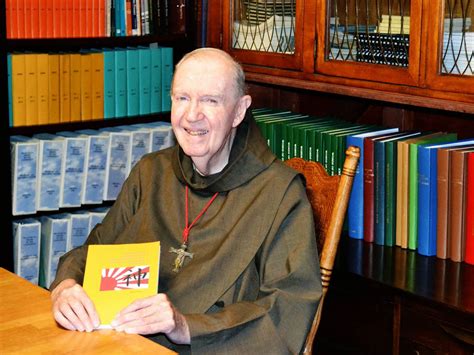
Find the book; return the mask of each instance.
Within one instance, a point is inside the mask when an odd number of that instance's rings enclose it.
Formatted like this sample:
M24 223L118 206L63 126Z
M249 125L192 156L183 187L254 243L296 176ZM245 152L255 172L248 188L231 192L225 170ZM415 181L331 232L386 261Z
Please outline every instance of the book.
M151 80L150 85L151 94L150 103L151 107L150 108L150 113L157 113L162 111L162 71L161 48L156 46L150 46L150 57L151 55L150 64L151 73L150 76Z
M451 208L449 204L450 202L450 185L451 161L452 151L467 148L465 147L448 147L444 148L439 148L437 154L437 194L438 198L437 219L436 231L437 235L436 257L443 259L449 258L450 254L449 229L449 212Z
M63 177L63 168L62 170L65 148L64 141L52 134L43 133L34 135L33 138L38 138L39 148L38 174L37 185L37 204L36 211L58 210L61 190L61 185Z
M424 139L420 141L409 144L409 180L408 199L409 203L408 218L408 249L417 250L418 215L418 146L422 144L436 143L447 142L451 142L457 139L457 135L449 133Z
M17 221L13 221L12 225L13 231L13 251L14 273L34 284L38 284L39 276L40 250L41 224L38 220L32 218L28 218Z
M468 153L474 152L474 148L458 150L453 150L450 164L449 187L449 200L448 204L449 208L448 215L448 241L450 242L449 255L450 259L456 262L464 261L465 257L465 244L466 202L466 189L467 161Z
M466 240L465 247L465 262L469 264L474 265L474 152L470 152L468 155L467 164L467 175L466 180L467 190L466 197L465 234L466 232L465 239Z
M73 53L69 55L70 59L70 114L69 121L73 122L77 122L81 121L82 110L83 103L82 105L83 96L87 91L87 95L90 95L90 89L88 92L84 87L84 94L83 91L83 80L82 77L83 75L81 54L77 53ZM86 73L89 74L89 68ZM85 77L84 81L88 81ZM89 82L90 84L90 77Z
M117 314L135 300L157 294L158 289L160 254L160 242L152 242L148 243L142 243L107 245L89 245L86 262L83 287L86 292L93 302L100 318L100 328L111 328L110 324Z
M12 118L14 127L22 126L26 126L26 82L25 59L25 55L21 54L11 54L12 82Z
M107 155L109 143L109 137L95 130L89 130L78 130L76 133L87 140L86 147L84 178L84 186L81 198L82 204L98 204L103 202L105 177L107 164Z
M126 81L127 89L127 116L137 116L140 111L140 101L139 97L140 93L139 70L139 51L134 48L128 48L126 51L126 73L127 83Z
M49 71L49 58L48 54L41 53L36 55L37 59L37 83L38 85L37 90L38 120L38 124L44 125L49 123L50 110L49 107L49 77L48 79Z
M94 120L100 120L104 118L104 54L101 52L95 51L90 52L91 64L91 118ZM97 0L95 3L98 4Z
M49 54L48 63L48 85L49 96L48 101L49 109L48 124L60 123L60 84L59 79L60 73L59 54Z
M90 222L90 214L87 212L76 211L67 215L69 219L69 228L68 237L67 251L83 245L87 238L89 234Z
M38 82L37 59L37 54L25 54L25 86L26 108L26 126L38 125Z
M70 122L71 118L71 59L71 55L67 54L63 54L59 56L60 75L59 73L60 100L60 122Z
M12 183L12 213L15 217L17 215L32 214L36 212L37 173L38 155L39 147L37 142L28 137L19 135L10 136L11 163Z
M418 148L418 158L419 162L418 167L418 245L417 249L419 254L429 256L436 255L437 231L437 218L438 200L437 177L437 155L439 148L445 148L463 146L474 144L474 139L469 139L448 143L421 145Z
M117 49L114 51L115 57L115 117L123 117L127 116L127 61L126 50L121 49Z
M352 146L359 147L360 151L360 156L353 182L353 186L351 192L348 205L348 212L347 216L348 222L348 236L355 239L363 239L364 234L363 227L363 166L364 162L363 157L363 138L397 132L399 128L390 128L392 129L379 130L351 135L346 138L346 147Z
M146 115L151 113L151 52L149 48L142 48L138 48L139 64L138 68L139 96L139 115Z
M93 116L92 115L92 54L88 52L85 52L80 54L80 114L80 120L83 121L91 120Z
M103 88L103 103L104 119L111 119L115 118L115 110L116 106L115 101L116 97L115 90L115 54L113 50L108 49L104 49L103 56Z
M171 110L171 96L170 98L171 91L171 87L173 75L173 47L161 47L161 52L162 56L161 60L162 66L161 65L162 71L162 111L166 112Z
M41 217L41 247L40 270L40 274L39 283L42 287L49 288L55 277L60 257L66 253L67 249L69 226L69 220L64 214Z

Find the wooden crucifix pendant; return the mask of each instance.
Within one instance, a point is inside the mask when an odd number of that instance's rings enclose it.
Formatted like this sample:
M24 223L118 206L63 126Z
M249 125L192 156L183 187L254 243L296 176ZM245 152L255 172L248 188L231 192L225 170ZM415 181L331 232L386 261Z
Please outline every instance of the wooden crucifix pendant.
M173 272L178 273L183 264L186 257L189 257L191 260L193 257L193 253L187 252L187 244L182 244L179 249L174 248L170 246L169 252L177 254L177 256L174 262L174 265Z

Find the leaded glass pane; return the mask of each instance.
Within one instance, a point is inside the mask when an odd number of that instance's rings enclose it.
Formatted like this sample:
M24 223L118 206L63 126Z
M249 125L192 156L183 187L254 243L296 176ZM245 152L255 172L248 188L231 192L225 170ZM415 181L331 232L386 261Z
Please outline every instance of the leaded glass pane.
M474 7L472 0L446 0L445 4L444 13L443 45L442 54L441 73L459 75L473 75L474 61L474 30L472 22Z
M331 60L364 62L396 66L407 67L409 62L410 10L410 0L329 0L329 6L330 16L327 42L326 51L326 59Z
M295 16L296 0L234 0L234 9L232 47L236 49L255 50L265 52L276 52L280 53L293 54L295 49L294 45L295 31Z

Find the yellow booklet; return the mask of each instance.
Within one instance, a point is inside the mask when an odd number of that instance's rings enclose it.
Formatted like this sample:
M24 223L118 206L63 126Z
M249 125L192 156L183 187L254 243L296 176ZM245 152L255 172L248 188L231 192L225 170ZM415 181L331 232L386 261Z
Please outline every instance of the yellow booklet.
M110 323L121 310L137 299L155 295L158 291L160 248L160 242L143 243L108 245L89 245L86 263L83 287L88 295L94 303L102 325L98 328L110 328Z

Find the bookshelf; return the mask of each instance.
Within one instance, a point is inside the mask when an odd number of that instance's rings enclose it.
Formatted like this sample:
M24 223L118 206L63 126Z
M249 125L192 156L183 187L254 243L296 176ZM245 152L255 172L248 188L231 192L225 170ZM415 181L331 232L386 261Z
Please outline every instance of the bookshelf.
M13 271L13 245L12 224L13 220L22 218L47 216L65 212L74 212L102 206L106 207L111 205L113 201L104 201L102 205L85 205L75 208L62 208L58 211L42 211L32 215L12 216L10 149L10 136L19 135L31 136L38 133L56 133L62 131L73 131L87 129L95 129L140 123L149 123L157 121L169 121L169 112L164 112L104 120L100 120L17 127L10 127L8 122L9 110L8 106L7 59L7 54L14 52L31 52L35 53L62 52L74 52L86 49L101 48L119 48L145 46L157 42L160 46L173 48L173 64L185 53L194 48L197 42L197 18L191 15L185 16L187 10L190 15L191 10L199 5L189 0L179 8L185 10L182 17L184 22L177 26L170 23L168 27L162 26L152 34L136 36L63 38L13 39L7 38L6 10L4 3L0 8L0 66L3 76L0 104L2 114L4 118L0 124L0 148L2 160L7 164L6 177L2 192L4 199L0 212L6 217L2 229L2 241L0 245L0 261L2 267Z
M209 0L207 45L224 49L243 63L254 107L268 107L316 116L329 116L353 122L397 127L401 130L444 131L458 133L458 139L474 138L474 76L471 67L465 70L464 52L460 51L458 71L454 70L456 58L447 54L465 42L468 49L474 42L471 38L473 9L466 0L455 2L443 0L425 1L371 1L363 2L327 0L262 1L240 0ZM339 250L339 260L329 292L314 350L319 354L353 353L358 354L442 354L473 354L474 320L472 266L420 255L398 247L388 248L348 239ZM394 49L392 61L381 59L376 47L386 39L387 31ZM279 36L283 44L291 43L292 47L275 46L268 33ZM459 328L469 334L470 344L459 339ZM259 30L264 34L260 40L252 39ZM351 47L351 40L362 46Z

